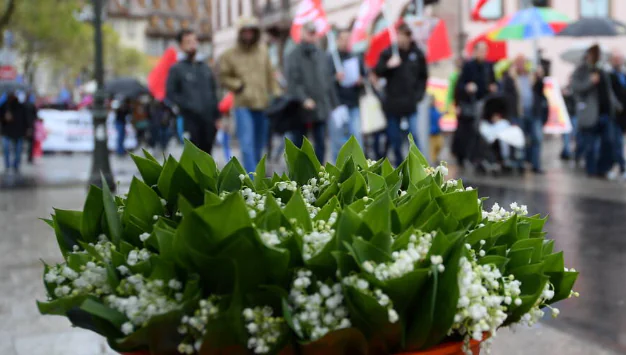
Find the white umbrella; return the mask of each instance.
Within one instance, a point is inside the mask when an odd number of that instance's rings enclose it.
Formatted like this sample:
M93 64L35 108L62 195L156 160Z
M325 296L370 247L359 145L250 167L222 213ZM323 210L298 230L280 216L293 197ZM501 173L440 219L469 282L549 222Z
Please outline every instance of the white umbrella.
M598 44L593 42L577 42L565 51L561 53L560 58L564 61L576 65L580 64L583 60L586 52L589 48ZM610 55L610 49L604 45L600 45L601 53L601 62L607 61Z

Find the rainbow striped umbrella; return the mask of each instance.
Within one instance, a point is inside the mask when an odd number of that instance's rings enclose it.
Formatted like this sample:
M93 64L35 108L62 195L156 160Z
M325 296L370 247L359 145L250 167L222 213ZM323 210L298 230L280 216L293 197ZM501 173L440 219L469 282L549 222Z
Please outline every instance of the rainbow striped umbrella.
M489 33L488 38L494 41L536 39L542 37L546 37L553 36L562 30L569 24L570 20L566 15L549 8L544 8L532 7L527 9L521 10L512 15L509 20L500 27Z

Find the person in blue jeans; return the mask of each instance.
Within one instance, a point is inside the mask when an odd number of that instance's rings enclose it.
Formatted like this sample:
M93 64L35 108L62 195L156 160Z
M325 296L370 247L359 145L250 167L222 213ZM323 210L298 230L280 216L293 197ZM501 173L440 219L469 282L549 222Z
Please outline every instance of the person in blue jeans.
M612 133L612 121L622 109L622 105L615 95L611 83L611 79L607 72L599 65L601 55L599 46L595 45L587 50L584 62L577 67L572 76L571 83L572 90L579 98L579 103L577 107L577 115L582 137L584 141L587 174L591 177L606 177L613 164L613 151L612 146L614 139Z
M626 181L626 160L624 154L624 133L626 130L626 112L622 111L617 113L615 117L611 122L612 124L614 160L618 165L619 169L619 178ZM621 103L622 107L626 107L626 73L624 73L624 55L620 52L616 50L612 53L611 60L612 68L610 75L612 88L617 100ZM617 174L612 176L612 178L618 178Z
M124 156L126 153L125 145L124 145L126 137L126 127L128 120L128 116L132 113L131 103L131 99L124 99L115 110L115 125L117 134L116 151L117 155Z
M28 119L25 105L19 101L16 95L12 93L8 95L6 102L0 106L0 131L2 135L2 141L4 157L5 171L9 173L12 169L15 173L19 173L21 162L21 158L24 140L30 127Z
M270 104L271 97L277 94L279 89L269 52L261 40L261 28L258 20L254 18L241 18L238 23L238 36L236 45L226 51L219 60L220 82L225 88L234 93L234 112L237 134L242 154L244 168L248 172L254 172L261 158L269 137L269 121L264 112Z
M387 118L387 138L395 156L395 163L399 164L404 160L403 145L407 138L402 135L401 120L405 118L409 121L409 127L417 145L417 105L424 98L428 76L428 70L425 56L413 40L411 27L403 23L398 29L398 51L397 55L391 47L387 48L381 55L378 63L375 68L376 75L380 78L385 78L387 82L383 102L383 110Z
M513 74L518 98L516 102L519 107L518 112L522 113L521 127L524 131L527 138L526 159L531 165L534 173L539 174L543 173L541 161L541 157L543 136L543 126L547 120L548 110L547 100L544 95L543 72L541 67L536 68L534 72L529 69L528 61L523 55L519 55L515 60L513 64Z
M340 104L346 106L348 111L348 118L345 128L337 130L330 128L331 144L333 157L336 159L340 149L347 141L353 135L363 148L363 140L361 128L361 121L359 103L360 96L364 87L365 68L361 59L350 52L350 36L351 32L347 29L342 29L337 35L337 47L339 59L343 64L343 70L348 65L355 62L358 63L359 75L358 79L354 82L347 83L345 73L336 68L332 56L329 57L329 65L335 78L335 86Z

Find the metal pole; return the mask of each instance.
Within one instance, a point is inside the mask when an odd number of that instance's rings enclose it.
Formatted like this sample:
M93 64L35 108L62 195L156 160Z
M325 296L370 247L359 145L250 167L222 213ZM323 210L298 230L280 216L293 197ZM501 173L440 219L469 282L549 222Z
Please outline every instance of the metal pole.
M464 19L464 15L465 15L463 5L464 1L458 1L458 11L457 9L459 31L458 32L458 57L463 59L465 48L465 35L464 26L465 22Z
M91 174L89 179L89 183L97 186L102 187L102 177L113 191L115 187L113 175L110 167L108 146L107 127L106 123L107 117L107 110L105 106L106 95L104 91L104 68L102 28L102 22L103 0L93 0L94 18L93 22L94 26L95 63L95 78L97 85L97 89L94 98L94 104L92 112L94 129L94 147Z

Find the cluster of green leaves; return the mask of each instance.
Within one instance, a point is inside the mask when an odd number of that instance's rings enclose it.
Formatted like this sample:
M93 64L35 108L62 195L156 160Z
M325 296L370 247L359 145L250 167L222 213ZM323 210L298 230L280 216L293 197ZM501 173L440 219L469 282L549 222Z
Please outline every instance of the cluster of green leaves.
M349 287L345 287L345 300L354 328L330 333L316 342L305 343L289 330L272 352L347 354L389 353L429 348L446 340L457 310L459 259L469 253L465 243L478 246L483 239L487 254L479 262L496 264L505 274L512 274L522 281L522 306L511 308L509 322L515 322L535 304L546 282L553 282L556 292L555 301L568 297L577 274L564 272L562 253L553 253L554 242L544 240L543 219L514 217L501 223L484 221L477 191L446 187L442 174L429 174L427 161L412 143L407 160L395 169L386 159L370 164L355 140L351 139L342 149L335 164L320 165L308 140L299 148L286 140L286 174L266 177L264 158L251 179L237 160L233 159L220 171L211 157L187 142L180 161L170 157L162 164L145 152L145 157L133 156L143 181L134 178L126 197L114 197L108 189L91 188L83 211L57 211L48 222L54 229L68 266L79 268L89 259L75 261L74 245L96 257L88 244L95 242L100 234L106 234L116 247L108 269L112 285L116 286L121 277L116 268L125 264L125 257L132 248L148 247L154 254L150 260L133 266L132 271L154 279L178 278L186 284L183 309L158 318L125 339L119 332L124 316L109 308L96 296L56 299L39 305L41 313L65 315L77 326L93 330L105 336L117 351L151 350L153 354L173 354L180 340L175 328L182 313L189 313L200 299L213 295L223 296L219 318L208 325L201 354L247 354L247 336L241 311L246 307L270 306L290 324L292 317L287 300L294 273L301 268L312 269L316 279L337 282L337 270L342 277L357 274L390 296L400 317L399 323L389 324L386 310L373 298ZM436 232L430 254L444 257L445 273L433 272L429 258L402 278L380 281L361 269L364 261L380 263L391 261L393 252L406 248L410 237L419 231ZM334 211L338 214L333 239L315 256L307 260L302 257L303 234L311 231L316 220L327 220ZM278 188L278 182L296 181L301 187L321 173L328 173L331 182L316 194L314 206L320 209L313 219L300 189L293 191ZM266 197L264 210L251 217L245 200L238 191L247 188ZM267 246L260 237L261 231L274 231L282 227L291 233L276 246ZM151 236L143 243L138 236L148 232Z

